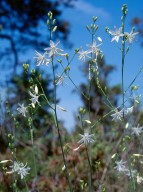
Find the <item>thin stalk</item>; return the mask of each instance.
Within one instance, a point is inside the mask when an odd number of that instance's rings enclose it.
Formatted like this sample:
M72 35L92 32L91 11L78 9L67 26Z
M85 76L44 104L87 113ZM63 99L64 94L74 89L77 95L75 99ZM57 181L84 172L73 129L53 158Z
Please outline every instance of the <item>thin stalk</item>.
M13 190L16 192L18 192L17 185L16 175L15 170L12 175L13 184L12 187L13 185ZM10 147L11 152L12 156L13 167L14 167L14 163L16 159L16 155L15 151L13 147L12 148ZM15 138L14 133L12 134L11 135L9 142L10 142L10 146L15 146Z
M35 154L34 150L35 152L34 146L34 142L33 129L33 125L31 121L30 128L30 135L32 147L32 155L34 167L34 172L36 180L37 181L38 176L36 162ZM39 189L36 190L39 192Z
M53 74L54 90L54 111L53 109L54 113L54 118L56 127L58 131L58 135L59 139L62 152L62 155L64 163L66 174L69 186L70 192L74 192L73 191L71 183L69 174L66 160L63 147L62 138L60 132L58 121L56 106L56 99L57 101L56 96L57 98L56 93L56 85L55 81L56 83L55 79L56 81L55 72L54 62L54 58L52 55L52 70ZM52 38L52 34L51 23L51 19L50 21L49 36L50 41Z
M125 91L125 94L128 90L133 84L136 80L137 78L143 70L143 65L135 77L129 85Z
M65 71L60 75L62 76L60 76L61 78L64 73L66 74L71 82L75 87L79 93L81 93L84 97L85 99L89 100L89 98L82 92L81 91L74 82L71 78L70 75L65 73ZM68 65L67 66L71 65L70 64L69 60L68 62ZM62 69L65 69L63 65L62 64L61 62L62 67L64 68Z
M89 171L91 175L92 173L92 167L90 157L88 153L88 146L85 144L86 153L89 166ZM81 119L80 117L81 122L81 126L83 131L83 136L84 134L84 129L83 122L83 118L82 114L80 115ZM90 191L92 189L90 185L89 186ZM90 180L89 179L89 181L90 181Z
M24 182L26 187L26 192L29 192L28 186L26 180L24 178Z
M111 103L108 97L102 88L100 84L99 78L98 78L98 74L96 74L98 79L98 88L99 88L103 95L106 99L108 102L110 106L110 108L114 108L113 104ZM97 66L97 63L96 64Z
M55 79L56 81L55 74L55 70L54 66L53 57L52 58L52 66L53 74L54 82L53 80L54 84L54 107L55 105L54 109L54 113L55 117L56 125L58 131L58 135L60 143L60 146L62 151L62 155L64 163L66 174L69 186L70 192L74 192L73 191L71 183L69 174L66 160L63 147L62 138L60 132L58 121L57 115L56 104L56 88Z
M92 171L92 167L89 156L88 152L88 148L85 143L85 146L87 157L90 169L90 173Z
M16 177L15 170L12 175L13 179L13 191L18 192L17 185ZM13 162L13 167L14 165L15 158L14 155L14 151L12 156Z
M91 93L91 64L89 61L89 80L88 95L88 107L89 119L91 122L91 110L90 112L91 104L91 95L90 97ZM90 168L89 182L90 192L92 192L92 190L93 186L91 185L93 185L92 182L92 155L91 144L89 147L89 154ZM92 45L94 40L94 35L92 32ZM90 134L92 134L92 129L90 124ZM92 52L91 51L91 60L93 56Z
M110 115L111 113L115 111L115 109L113 109L111 110L107 113L104 115L103 116L103 117L98 119L97 121L96 119L96 123L95 123L90 127L93 128L106 117ZM121 106L117 107L118 108L116 109L121 108L122 104ZM123 103L125 103L129 100L125 100L125 102Z
M43 88L40 81L39 81L37 77L36 78L36 79L41 89L43 94L41 94L44 98L48 105L52 110L54 110L50 104L48 98L47 98Z
M125 99L124 84L124 73L125 57L125 36L123 36L122 41L122 99L123 115L123 122L124 124L125 117L125 113L124 109L125 111L124 107ZM125 147L127 155L127 159L130 173L131 177L131 185L134 192L135 192L135 185L131 170L131 165L129 156L128 151L128 147L127 142L125 137ZM124 30L125 18L127 16L123 15L122 22L122 34L124 34ZM124 131L125 133L125 128Z
M122 44L122 98L123 112L123 120L124 118L124 70L125 56L125 38L123 35ZM124 27L125 17L123 17L122 26L122 32L124 35Z
M89 98L82 92L81 92L77 86L73 81L69 75L68 76L69 79L78 91L79 92L83 95L85 99L89 100Z

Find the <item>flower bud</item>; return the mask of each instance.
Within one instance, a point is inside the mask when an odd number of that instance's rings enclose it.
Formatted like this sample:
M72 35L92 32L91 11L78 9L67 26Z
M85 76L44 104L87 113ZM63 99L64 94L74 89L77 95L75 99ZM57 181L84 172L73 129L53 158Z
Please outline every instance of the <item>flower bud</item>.
M53 32L55 32L57 30L57 26L55 26L52 31Z
M106 27L105 30L108 34L109 31L109 27Z
M35 71L36 73L35 69L32 69L31 71L32 75L35 75Z
M25 71L27 73L29 68L29 64L23 64L24 73Z
M79 51L79 49L77 47L75 50L75 53L78 53Z
M90 32L90 29L88 25L86 25L86 29Z
M96 22L98 18L94 16L93 17L93 21Z
M81 107L80 106L79 111L80 114L83 114L87 111L83 108Z
M52 23L54 26L56 22L56 19L54 19Z

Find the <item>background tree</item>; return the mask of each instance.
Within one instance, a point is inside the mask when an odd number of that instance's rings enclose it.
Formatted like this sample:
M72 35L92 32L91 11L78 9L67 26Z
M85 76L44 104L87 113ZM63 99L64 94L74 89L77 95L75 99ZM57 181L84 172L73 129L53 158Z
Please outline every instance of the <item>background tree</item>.
M1 0L0 3L0 39L2 47L0 50L0 54L1 58L0 64L3 70L5 67L9 69L9 71L16 72L17 65L21 63L23 54L29 53L29 50L34 49L43 50L43 48L47 47L49 41L48 36L48 32L47 27L45 24L47 20L47 12L52 11L56 20L58 27L58 29L53 38L57 38L67 42L67 38L69 31L69 23L61 17L63 9L61 11L61 6L67 7L68 6L72 7L72 0L57 0L53 1L49 0L44 0L40 1L36 0L20 0L22 1L16 0L13 1L9 0ZM21 60L19 59L21 55Z

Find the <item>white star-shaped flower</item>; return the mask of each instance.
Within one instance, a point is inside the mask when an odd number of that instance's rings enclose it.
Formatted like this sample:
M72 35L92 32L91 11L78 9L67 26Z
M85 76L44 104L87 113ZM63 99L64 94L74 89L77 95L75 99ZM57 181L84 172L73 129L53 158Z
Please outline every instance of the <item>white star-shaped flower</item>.
M92 53L95 54L99 52L100 50L98 47L102 44L96 45L96 41L94 40L92 45L87 45L87 47L89 47L88 53Z
M83 142L86 146L88 143L93 143L94 141L93 137L94 135L95 134L90 134L87 132L85 132L84 135L80 134L79 134L81 138L78 142L78 143L82 144Z
M25 117L26 117L26 113L28 112L25 106L23 105L25 104L18 104L20 107L17 108L17 111Z
M14 161L13 165L9 167L12 168L12 173L16 173L20 175L22 180L24 178L25 178L28 173L29 175L28 171L31 169L28 167L27 168L27 163L24 165L23 163L19 163L15 161Z
M116 109L115 113L110 116L113 117L112 121L116 121L120 120L121 122L123 115L123 109L119 111Z
M119 41L120 37L124 36L122 32L122 28L121 26L118 30L115 25L114 29L116 30L112 31L109 31L109 34L113 36L114 36L111 40L111 42L115 40L117 43Z
M29 175L28 171L31 169L28 167L27 166L26 168L27 164L25 165L21 164L21 166L19 168L18 173L21 177L22 180L28 173Z
M37 66L40 66L42 64L48 65L51 61L51 60L46 58L46 53L43 54L43 55L36 51L36 57L34 57L37 61Z
M115 162L117 165L118 166L114 167L117 171L122 172L128 171L127 170L125 164L125 163L127 163L122 160Z
M80 60L85 62L86 58L91 58L88 56L89 52L87 51L82 50L78 52L79 56L78 55L79 60Z
M63 50L58 48L57 46L58 46L60 42L59 42L55 44L54 43L51 39L50 42L50 47L44 49L46 52L47 50L47 52L50 58L51 57L55 55L63 55L60 53L64 51Z
M40 105L39 101L38 100L39 96L35 94L34 94L29 91L29 93L32 98L30 100L32 101L32 105L34 108L36 103Z
M132 132L131 134L133 135L133 134L137 136L139 136L143 131L143 127L139 127L139 125L136 127L134 127L130 128Z
M135 40L135 36L140 32L136 32L134 33L132 29L130 33L126 32L125 31L125 35L127 35L127 38L130 44L133 44L131 43Z

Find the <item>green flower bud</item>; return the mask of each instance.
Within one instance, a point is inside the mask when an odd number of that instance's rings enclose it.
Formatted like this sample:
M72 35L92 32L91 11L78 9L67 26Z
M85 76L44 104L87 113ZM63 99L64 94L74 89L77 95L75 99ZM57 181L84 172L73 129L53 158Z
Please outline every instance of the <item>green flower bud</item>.
M98 18L94 16L93 17L93 21L96 22Z
M69 66L65 68L64 71L66 73L68 73L70 70L70 66Z
M140 85L133 85L131 89L133 91L134 91L138 90L139 86Z
M109 27L106 27L105 30L108 34L109 31Z
M54 19L52 23L54 26L56 22L56 19Z
M27 73L29 68L29 64L23 64L24 73L25 71Z
M57 30L57 26L55 26L52 31L53 32L55 32Z
M82 114L84 114L86 111L87 110L81 107L79 109L79 113Z
M62 60L56 60L60 63L62 63Z
M75 50L75 53L78 53L79 51L79 49L77 47Z
M98 24L95 28L96 32L97 31L99 27Z
M31 71L32 75L35 75L35 71L36 73L35 69L32 69Z
M30 78L29 81L30 84L33 84L33 78Z
M90 29L88 25L86 25L86 29L90 32Z
M47 19L47 25L51 24L50 23L49 19L48 21Z
M124 4L121 10L122 10L124 16L125 15L126 16L128 12L127 6L128 5Z

